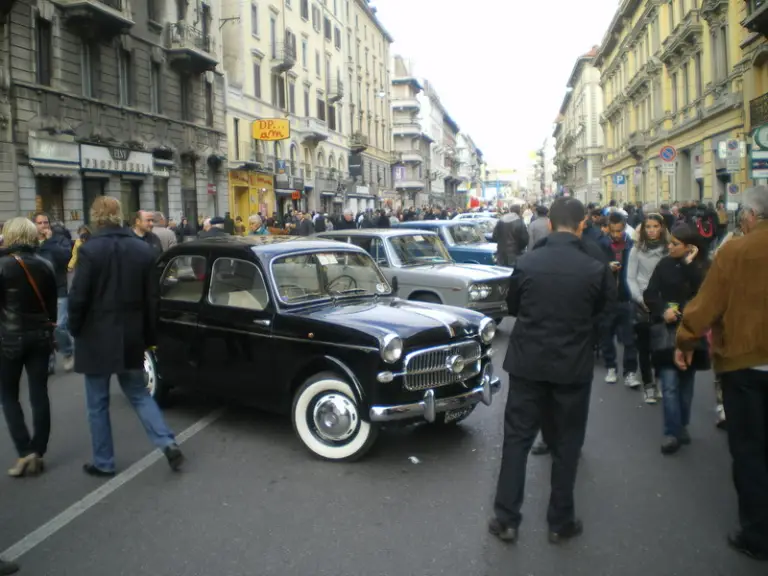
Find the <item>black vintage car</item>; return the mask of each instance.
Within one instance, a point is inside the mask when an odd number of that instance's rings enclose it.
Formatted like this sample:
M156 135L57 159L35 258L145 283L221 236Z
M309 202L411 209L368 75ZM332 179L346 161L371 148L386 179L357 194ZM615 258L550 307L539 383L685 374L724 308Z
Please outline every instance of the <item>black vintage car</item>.
M172 387L184 387L235 398L247 404L290 414L298 438L316 455L333 461L359 458L374 443L380 425L391 422L455 423L467 417L479 402L490 404L500 385L490 362L491 346L496 328L492 320L479 313L463 309L401 300L368 254L356 246L330 241L270 236L226 237L183 243L166 252L157 262L160 287L159 337L157 349L146 354L145 363L150 391L163 404Z

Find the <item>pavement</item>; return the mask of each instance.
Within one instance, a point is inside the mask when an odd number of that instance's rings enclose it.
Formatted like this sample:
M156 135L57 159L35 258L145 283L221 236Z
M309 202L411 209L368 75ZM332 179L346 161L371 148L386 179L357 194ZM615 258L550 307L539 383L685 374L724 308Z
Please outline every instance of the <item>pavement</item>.
M179 395L165 416L181 438L188 461L182 473L173 474L160 454L154 450L115 383L112 401L113 427L121 475L110 481L85 476L80 467L90 456L90 440L84 406L82 377L57 374L50 383L54 421L46 474L21 481L0 474L0 557L18 557L23 575L46 576L454 576L764 576L768 567L737 554L726 546L725 533L736 525L737 513L725 433L714 428L712 374L698 375L691 428L693 444L671 458L660 455L661 406L646 406L637 392L603 382L604 369L596 369L589 426L576 489L577 511L586 526L583 536L558 548L547 543L545 515L549 488L549 457L530 457L521 537L516 545L504 545L486 533L500 460L504 392L489 409L481 406L459 427L443 430L422 426L386 432L364 461L337 465L314 459L300 446L287 419L198 397ZM499 374L512 321L506 320L498 337L495 362ZM6 431L0 432L0 462L11 464L15 457Z

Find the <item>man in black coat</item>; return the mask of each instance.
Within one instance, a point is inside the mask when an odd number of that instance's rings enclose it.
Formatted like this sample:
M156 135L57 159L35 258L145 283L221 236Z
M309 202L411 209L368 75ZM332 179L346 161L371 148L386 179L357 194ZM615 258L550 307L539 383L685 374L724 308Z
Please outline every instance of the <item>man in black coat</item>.
M527 457L542 422L547 421L553 436L549 440L553 458L551 496L547 515L550 542L557 543L582 533L582 523L575 518L573 493L579 456L585 434L594 364L594 324L603 309L616 299L615 286L609 268L588 251L580 237L585 225L585 210L581 202L573 198L560 198L551 206L550 219L553 231L543 245L519 258L512 276L507 300L510 314L517 317L503 367L509 374L509 388L505 413L505 435L502 462L494 508L495 516L489 524L489 531L504 541L513 542L517 539L524 493Z
M130 230L121 226L123 215L119 200L102 195L95 200L91 209L91 221L97 228L91 239L79 247L77 271L70 290L69 303L70 328L75 340L75 371L85 375L86 396L93 451L93 461L84 465L84 472L94 476L112 476L116 473L109 411L109 386L112 373L116 374L121 388L136 412L153 444L164 452L172 469L177 470L183 461L183 456L157 405L147 389L143 371L145 350L156 346L157 302L157 283L154 270L155 252Z
M497 261L500 266L506 266L513 267L517 259L525 250L529 241L528 231L524 221L520 215L520 206L516 205L509 208L510 212L502 216L498 221L494 229L492 238L493 242L497 243Z

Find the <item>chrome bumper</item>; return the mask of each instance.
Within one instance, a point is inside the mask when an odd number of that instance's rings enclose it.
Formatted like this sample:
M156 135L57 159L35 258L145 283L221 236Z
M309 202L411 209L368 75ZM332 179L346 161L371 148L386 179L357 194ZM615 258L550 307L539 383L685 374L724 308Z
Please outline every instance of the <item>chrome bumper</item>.
M387 422L422 417L429 422L434 422L437 413L469 407L481 402L487 405L492 403L493 395L499 392L502 383L498 377L494 377L487 381L467 392L456 396L436 399L433 389L426 390L423 399L419 402L408 404L385 406L372 406L369 412L370 422Z
M506 300L487 303L482 301L474 302L470 302L467 307L468 309L479 312L491 317L508 315L508 306Z

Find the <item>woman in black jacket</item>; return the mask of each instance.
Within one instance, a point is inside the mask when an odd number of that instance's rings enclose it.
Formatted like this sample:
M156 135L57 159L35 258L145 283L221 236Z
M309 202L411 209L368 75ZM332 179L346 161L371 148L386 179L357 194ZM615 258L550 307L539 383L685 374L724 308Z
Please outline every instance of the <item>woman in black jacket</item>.
M52 351L53 331L57 314L57 291L56 278L52 265L38 254L38 234L35 224L26 218L18 217L10 220L3 226L4 247L0 261L0 396L6 421L19 458L8 474L14 478L41 472L43 468L42 458L46 451L50 433L50 410L47 386L49 357ZM33 418L34 435L30 437L19 400L20 375L26 367L29 395Z
M669 254L660 260L655 269L643 296L650 313L651 325L650 329L652 358L662 389L664 413L664 438L661 448L662 454L672 454L691 441L687 428L689 423L696 370L709 370L709 357L706 342L702 337L702 344L695 352L691 366L685 371L678 370L674 362L675 333L685 306L697 293L707 269L707 252L699 247L701 239L697 231L687 223L682 222L673 226L669 246Z

